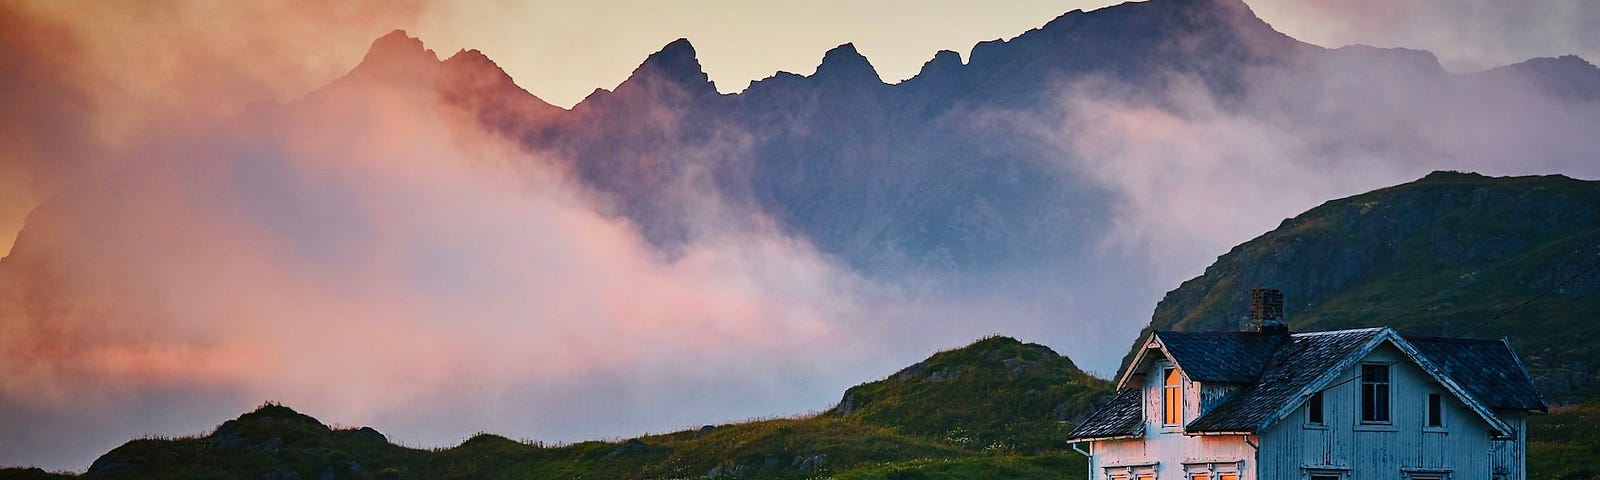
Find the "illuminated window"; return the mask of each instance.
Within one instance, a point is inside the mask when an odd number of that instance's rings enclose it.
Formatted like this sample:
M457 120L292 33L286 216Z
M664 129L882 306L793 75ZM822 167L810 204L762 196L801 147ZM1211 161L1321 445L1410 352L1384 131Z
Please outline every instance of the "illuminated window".
M1164 411L1163 424L1168 426L1179 425L1182 419L1182 395L1181 374L1177 369L1169 368L1165 372L1163 391L1163 397Z
M1390 371L1388 365L1380 364L1366 364L1362 366L1361 381L1361 423L1372 423L1385 424L1390 423Z

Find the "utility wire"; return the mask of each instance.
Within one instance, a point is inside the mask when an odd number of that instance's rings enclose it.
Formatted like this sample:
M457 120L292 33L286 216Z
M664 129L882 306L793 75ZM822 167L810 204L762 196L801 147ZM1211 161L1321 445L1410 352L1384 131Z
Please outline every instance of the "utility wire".
M1579 278L1600 268L1600 260L1596 261L1570 277L1508 309L1502 311L1490 318L1479 322L1468 329L1462 334L1469 336L1480 328L1547 296Z

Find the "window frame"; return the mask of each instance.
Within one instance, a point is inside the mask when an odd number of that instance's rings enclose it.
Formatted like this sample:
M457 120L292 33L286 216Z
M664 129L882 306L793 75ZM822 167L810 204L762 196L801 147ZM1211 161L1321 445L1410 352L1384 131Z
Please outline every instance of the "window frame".
M1392 365L1387 363L1362 363L1360 372L1359 407L1359 423L1365 425L1393 425L1393 404L1394 390ZM1381 379L1377 379L1375 374L1369 376L1369 372L1382 372Z
M1228 479L1237 480L1241 475L1241 464L1236 461L1225 461L1223 462L1184 462L1183 467L1183 478L1190 480L1221 480Z
M1301 478L1305 480L1313 480L1330 478L1334 480L1345 480L1349 478L1349 471L1344 469L1326 468L1303 468Z
M1447 424L1445 419L1444 398L1442 394L1438 392L1430 392L1425 395L1424 405L1423 426L1425 430L1436 431L1442 431L1446 430Z
M1316 391L1311 394L1306 403L1306 410L1305 425L1311 427L1317 428L1326 427L1326 403L1324 391Z
M1162 427L1181 427L1183 423L1183 374L1174 366L1166 366L1163 371L1161 390L1162 406L1161 423Z
M1104 478L1111 480L1154 480L1157 476L1157 468L1158 464L1154 463L1146 464L1124 465L1109 466L1103 467L1104 471Z

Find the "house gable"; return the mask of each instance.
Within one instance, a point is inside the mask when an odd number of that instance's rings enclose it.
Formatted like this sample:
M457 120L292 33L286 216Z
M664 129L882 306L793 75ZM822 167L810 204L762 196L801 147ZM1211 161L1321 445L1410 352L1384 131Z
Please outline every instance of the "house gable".
M1275 349L1289 336L1254 332L1175 332L1161 331L1147 335L1140 349L1117 381L1117 389L1127 388L1134 377L1147 372L1152 364L1160 358L1150 356L1152 351L1159 352L1160 356L1173 363L1192 381L1212 383L1253 383L1259 376L1262 368Z
M1321 391L1357 367L1365 357L1380 345L1390 344L1477 415L1500 436L1514 435L1514 430L1416 348L1389 328L1376 328L1300 334L1276 353L1258 382L1194 421L1186 429L1186 433L1253 433L1265 430L1296 411L1313 393Z
M1405 338L1386 327L1288 334L1249 332L1154 332L1146 336L1143 347L1118 377L1118 396L1104 412L1097 412L1068 434L1072 441L1112 438L1135 438L1151 434L1145 428L1192 436L1257 434L1293 415L1312 395L1347 377L1368 353L1383 345L1389 345L1468 410L1483 421L1499 439L1517 434L1517 413L1545 409L1530 377L1506 342L1458 339ZM1182 427L1163 427L1158 416L1163 408L1150 384L1157 364L1171 364L1185 375L1186 396L1194 395L1194 406L1185 408Z

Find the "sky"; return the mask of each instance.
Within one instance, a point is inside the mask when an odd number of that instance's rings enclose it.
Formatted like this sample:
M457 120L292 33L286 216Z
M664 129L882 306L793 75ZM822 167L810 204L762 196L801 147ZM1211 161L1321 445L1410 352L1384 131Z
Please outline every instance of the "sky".
M979 41L1013 37L1073 8L1089 10L1120 2L1106 1L1021 0L998 2L880 0L871 2L624 1L566 2L542 0L343 2L330 6L304 0L217 3L197 0L170 0L110 5L94 2L12 2L3 12L12 54L21 57L5 83L25 82L53 90L63 100L47 106L24 88L6 88L4 102L25 107L8 109L6 141L14 146L0 169L0 251L7 251L28 210L92 162L61 157L112 157L93 148L124 149L154 119L224 117L256 102L289 101L339 76L360 59L371 39L398 28L407 30L444 55L460 49L480 49L505 69L523 88L556 105L570 107L597 88L613 88L646 56L677 38L690 38L710 78L727 94L778 71L809 74L827 49L849 41L871 60L885 81L894 82L910 77L939 49L966 54ZM1469 72L1537 57L1575 54L1592 60L1600 55L1600 12L1586 0L1499 1L1495 0L1411 0L1397 1L1255 0L1249 5L1275 28L1301 40L1329 47L1357 44L1430 50L1452 71ZM98 138L68 146L60 136L40 132L41 119L82 124ZM57 82L49 76L58 74L72 79Z
M527 90L561 107L621 81L645 56L678 37L690 38L708 75L726 93L780 70L809 74L829 47L852 41L889 83L911 76L939 49L967 54L975 42L1014 36L1071 9L1106 6L1087 2L536 2L173 1L144 3L49 1L0 3L0 209L0 252L13 251L12 239L34 208L64 191L109 208L55 205L90 225L28 224L34 241L91 258L30 257L28 287L0 286L0 419L0 449L0 462L81 471L94 456L134 436L197 433L264 400L279 400L326 420L374 425L410 445L449 445L480 429L559 442L825 409L848 385L874 379L960 340L1005 330L1026 340L1053 325L1008 325L988 303L930 304L865 279L752 213L704 198L705 225L677 256L655 251L631 225L603 213L603 201L554 165L468 127L406 84L288 114L274 109L345 75L378 36L401 27L443 58L460 49L480 49ZM1072 166L1125 192L1128 223L1115 226L1106 242L1139 250L1162 280L1191 277L1223 249L1316 202L1392 182L1434 164L1364 168L1333 162L1281 165L1278 158L1316 158L1315 125L1264 125L1196 93L1179 79L1166 94L1179 111L1154 109L1103 84L1072 85L1060 100L1074 115L1042 121L1039 135L1076 157L1109 160ZM1529 3L1482 0L1363 1L1265 0L1250 4L1270 24L1305 41L1330 46L1358 43L1428 49L1453 71L1473 71L1543 55L1600 56L1596 11L1578 0ZM1495 174L1555 171L1593 178L1600 173L1560 152L1595 152L1592 140L1554 124L1529 133L1503 123L1463 121L1453 130L1427 133L1418 149L1461 155L1465 166ZM1277 194L1248 189L1252 179L1218 175L1242 163L1311 185L1267 211L1194 226L1194 219L1223 217L1229 205L1273 203ZM1529 150L1551 153L1549 163L1503 166L1472 154ZM1517 106L1570 117L1579 129L1594 119L1531 99ZM1386 130L1385 117L1421 124L1423 112L1388 112L1364 120L1374 130ZM1299 83L1269 78L1259 103Z

